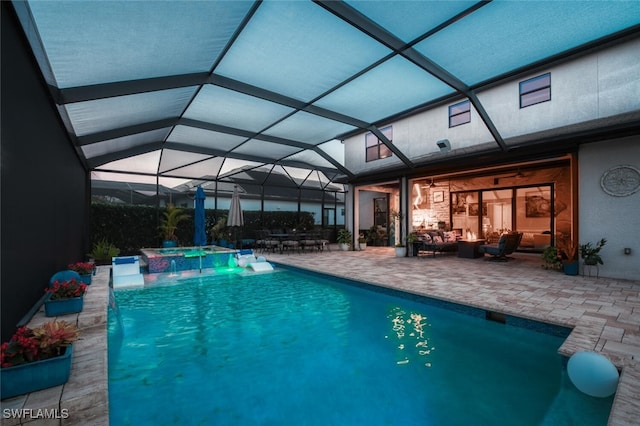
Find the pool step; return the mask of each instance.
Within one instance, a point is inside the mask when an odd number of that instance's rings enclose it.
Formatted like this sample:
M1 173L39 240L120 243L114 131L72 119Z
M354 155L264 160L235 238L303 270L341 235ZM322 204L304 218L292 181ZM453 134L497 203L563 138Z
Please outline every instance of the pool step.
M128 287L140 287L144 286L144 280L143 276L140 272L140 261L139 256L128 256L124 257L112 257L112 273L113 287L114 289Z

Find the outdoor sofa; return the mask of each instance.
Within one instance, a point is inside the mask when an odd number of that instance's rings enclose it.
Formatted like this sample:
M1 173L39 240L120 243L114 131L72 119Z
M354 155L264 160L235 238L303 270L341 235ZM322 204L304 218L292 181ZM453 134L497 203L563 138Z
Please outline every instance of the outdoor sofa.
M454 231L430 230L423 233L418 233L418 239L414 243L414 251L417 247L417 253L418 257L422 252L429 254L433 257L435 257L436 253L454 253L458 251L458 243L457 241L459 237Z

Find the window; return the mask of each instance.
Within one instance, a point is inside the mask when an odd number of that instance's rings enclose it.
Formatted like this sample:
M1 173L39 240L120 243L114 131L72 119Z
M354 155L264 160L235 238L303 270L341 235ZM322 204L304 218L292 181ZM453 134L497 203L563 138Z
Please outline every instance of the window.
M365 135L366 151L366 162L389 157L393 154L390 149L378 139L376 135L370 132ZM392 141L393 135L392 130L392 126L388 126L380 130L383 135L390 141Z
M470 122L471 115L470 114L470 104L469 100L466 100L457 104L449 106L449 128L453 127Z
M520 107L522 108L551 100L551 90L550 73L549 73L519 83L520 89Z

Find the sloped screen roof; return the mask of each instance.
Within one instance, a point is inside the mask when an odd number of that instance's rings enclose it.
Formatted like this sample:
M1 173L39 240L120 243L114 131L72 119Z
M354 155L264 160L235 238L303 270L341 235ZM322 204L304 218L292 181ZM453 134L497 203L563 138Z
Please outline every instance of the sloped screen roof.
M13 3L75 146L97 178L100 171L133 172L166 179L161 183L173 188L192 179L221 179L251 170L274 170L297 186L328 186L333 181L354 176L345 167L340 137L358 131L375 131L392 117L459 95L469 98L499 145L502 139L474 93L477 89L532 67L639 29L640 1L318 1L30 1Z

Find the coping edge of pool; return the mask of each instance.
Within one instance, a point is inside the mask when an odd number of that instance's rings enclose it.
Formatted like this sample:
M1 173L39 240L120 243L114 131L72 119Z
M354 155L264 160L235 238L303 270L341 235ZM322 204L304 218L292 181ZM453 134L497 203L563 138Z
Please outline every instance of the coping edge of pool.
M323 278L337 279L342 283L356 287L387 294L409 300L428 304L428 305L449 310L479 318L500 323L507 325L530 330L566 339L571 333L574 327L550 323L528 318L517 316L507 313L464 304L422 294L414 293L410 291L393 288L378 284L353 279L341 276L276 262L271 262L279 268L291 270L308 274Z

